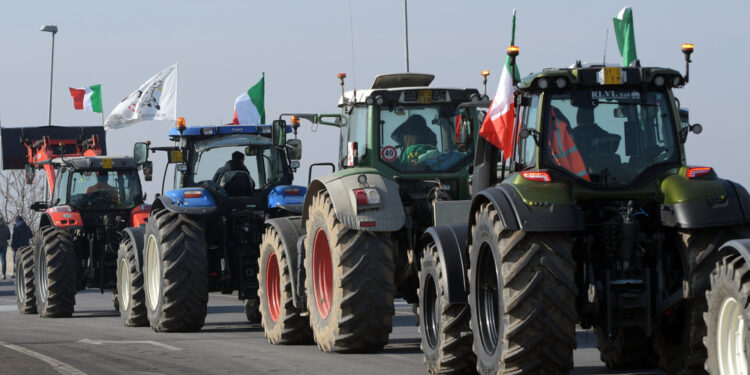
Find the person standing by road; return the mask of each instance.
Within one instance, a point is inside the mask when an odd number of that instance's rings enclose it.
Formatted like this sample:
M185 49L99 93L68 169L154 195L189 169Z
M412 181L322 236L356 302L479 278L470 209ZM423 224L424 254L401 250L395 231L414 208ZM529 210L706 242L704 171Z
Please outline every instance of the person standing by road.
M10 231L2 216L0 218L0 270L2 274L2 279L5 280L6 278L6 257L8 242L10 239Z
M11 239L11 246L13 253L13 257L15 261L15 254L21 247L29 245L32 234L31 230L20 215L15 216L15 222Z

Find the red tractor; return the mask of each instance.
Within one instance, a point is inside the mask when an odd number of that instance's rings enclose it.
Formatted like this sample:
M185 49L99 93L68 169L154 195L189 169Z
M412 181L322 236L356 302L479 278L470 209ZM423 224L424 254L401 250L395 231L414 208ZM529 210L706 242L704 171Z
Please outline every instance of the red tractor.
M31 208L43 213L31 246L19 248L15 261L17 305L21 314L39 313L41 317L65 317L73 315L76 291L91 287L116 292L116 263L118 246L123 229L144 224L151 207L145 204L138 173L140 166L144 169L145 180L150 180L151 167L147 164L137 165L132 157L106 157L105 133L102 127L51 127L0 129L3 153L3 169L26 169L26 183L32 183L36 169L45 169L51 194L45 196L45 201L32 203ZM117 298L113 298L115 309L118 309Z

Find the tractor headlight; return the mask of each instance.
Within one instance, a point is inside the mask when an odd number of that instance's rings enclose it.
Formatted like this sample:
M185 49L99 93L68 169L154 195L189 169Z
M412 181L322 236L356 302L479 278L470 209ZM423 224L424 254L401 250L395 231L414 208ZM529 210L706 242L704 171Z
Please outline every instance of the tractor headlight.
M659 75L654 78L654 83L655 85L660 87L664 85L665 81L665 80L664 76L660 75Z
M566 87L567 85L567 80L564 78L561 77L556 79L555 83L558 89L562 89Z
M542 90L547 89L549 83L547 79L545 78L539 78L536 83L537 83L537 87Z

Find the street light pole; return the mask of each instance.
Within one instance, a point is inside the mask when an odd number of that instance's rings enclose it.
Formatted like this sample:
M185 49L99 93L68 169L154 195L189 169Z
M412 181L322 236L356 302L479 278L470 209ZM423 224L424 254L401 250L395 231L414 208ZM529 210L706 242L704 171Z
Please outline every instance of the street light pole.
M406 66L406 70L407 74L410 70L409 67L409 56L408 35L408 26L407 5L407 0L404 0L404 32L405 50Z
M53 25L45 25L40 28L40 31L46 32L50 32L52 35L51 63L50 76L50 84L49 101L48 122L48 126L51 126L52 97L53 80L54 60L54 49L55 35L58 31L57 26Z

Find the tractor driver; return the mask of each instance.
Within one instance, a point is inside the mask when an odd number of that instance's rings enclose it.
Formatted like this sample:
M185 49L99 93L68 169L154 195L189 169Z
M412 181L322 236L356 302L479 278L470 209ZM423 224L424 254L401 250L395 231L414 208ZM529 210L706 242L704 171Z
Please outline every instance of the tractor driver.
M412 115L396 128L391 137L396 143L403 147L403 151L400 158L400 162L405 165L414 165L419 161L419 157L429 152L437 149L437 136L427 126L426 120L419 114Z
M248 170L244 164L245 155L239 151L232 152L231 160L227 161L224 166L223 166L217 170L212 180L227 190L227 191L231 196L244 195L248 193L248 190L253 190L255 184ZM247 178L241 177L241 176L246 174Z
M108 183L108 172L102 171L97 173L97 183L91 186L86 190L86 194L102 194L106 197L113 202L117 202L119 198L118 197L118 193L116 189Z
M579 106L576 117L577 125L572 131L572 135L575 142L587 167L594 170L602 171L606 168L615 167L620 164L620 157L616 153L621 139L620 135L612 134L602 129L599 125L595 123L594 108L592 107Z

